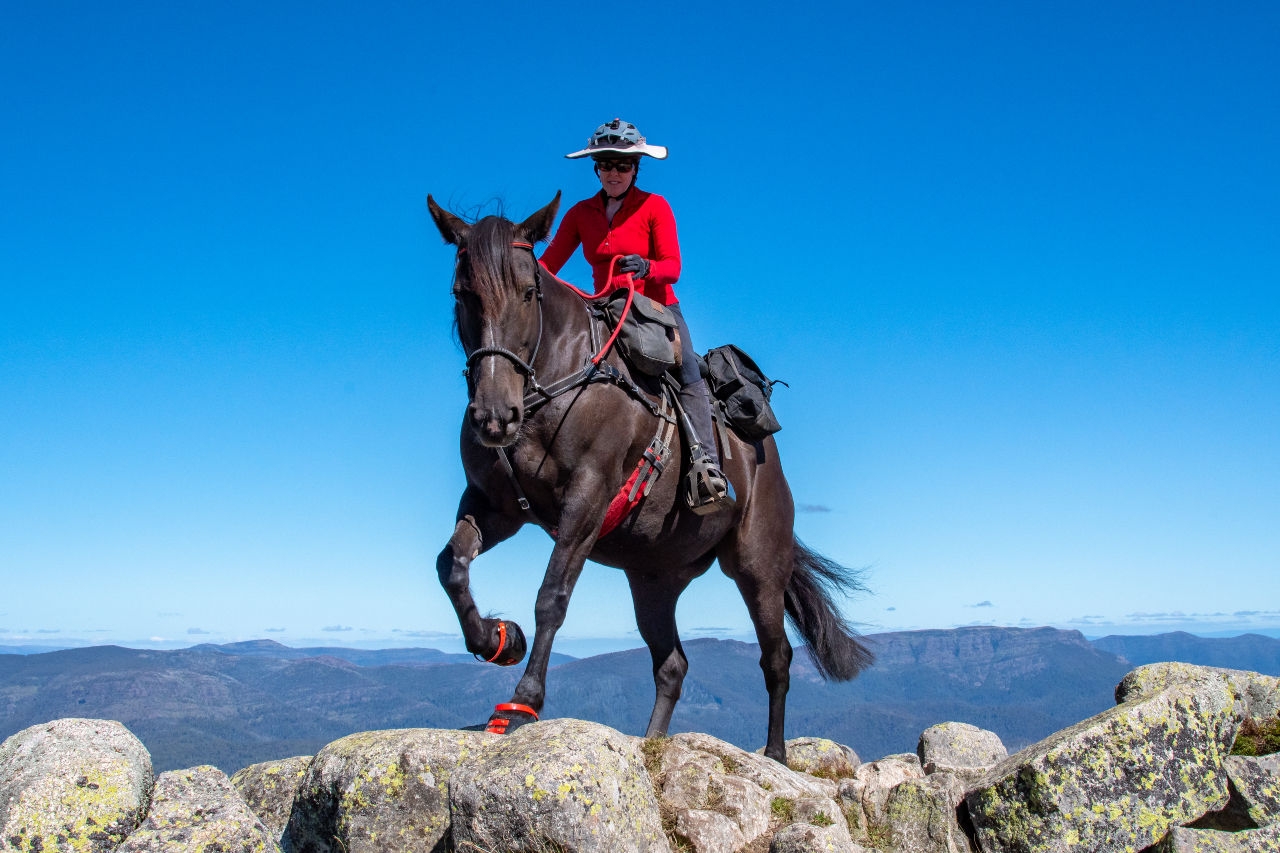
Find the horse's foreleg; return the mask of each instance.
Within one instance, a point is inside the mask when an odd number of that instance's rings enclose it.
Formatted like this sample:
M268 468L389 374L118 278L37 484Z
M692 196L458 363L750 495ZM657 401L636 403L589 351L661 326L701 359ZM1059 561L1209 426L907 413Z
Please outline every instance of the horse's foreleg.
M564 622L571 595L595 540L594 534L572 544L566 544L563 530L554 549L535 604L535 633L525 671L517 686L511 702L540 711L545 701L546 674L555 635Z
M679 639L675 615L678 598L690 580L667 575L661 576L643 575L637 572L627 572L638 628L651 653L656 696L645 737L660 737L666 735L674 709L681 695L682 683L688 669L688 663Z
M524 636L516 623L481 617L471 594L469 579L470 565L476 556L511 536L520 528L522 521L490 510L483 496L469 488L460 501L457 524L449 541L437 558L437 571L441 585L448 595L458 617L468 651L485 659L504 664L515 664L524 656Z

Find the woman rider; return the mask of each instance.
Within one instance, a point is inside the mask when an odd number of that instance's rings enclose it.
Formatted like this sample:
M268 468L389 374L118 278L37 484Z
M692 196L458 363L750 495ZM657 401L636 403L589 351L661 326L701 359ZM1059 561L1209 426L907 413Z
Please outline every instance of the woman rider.
M626 275L632 275L640 292L669 308L677 321L681 345L680 400L696 435L692 436L696 493L689 496L694 511L707 512L734 504L732 489L720 468L706 381L702 378L687 325L672 287L679 277L681 265L675 218L664 197L646 192L635 186L641 155L665 160L667 148L648 144L634 125L616 118L596 129L585 149L564 155L572 160L591 156L602 191L569 208L540 261L553 274L558 273L580 244L592 268L596 294L627 286ZM614 279L609 278L611 260L618 255L623 256L616 265Z

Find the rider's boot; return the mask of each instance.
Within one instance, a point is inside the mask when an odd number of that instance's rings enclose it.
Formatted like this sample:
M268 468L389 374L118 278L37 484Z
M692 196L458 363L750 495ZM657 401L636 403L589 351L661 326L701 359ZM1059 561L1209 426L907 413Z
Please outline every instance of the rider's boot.
M695 434L690 437L692 462L686 480L686 500L694 513L705 514L734 506L736 500L732 485L721 470L718 449L715 438L710 398L705 379L701 379L680 389L680 403Z

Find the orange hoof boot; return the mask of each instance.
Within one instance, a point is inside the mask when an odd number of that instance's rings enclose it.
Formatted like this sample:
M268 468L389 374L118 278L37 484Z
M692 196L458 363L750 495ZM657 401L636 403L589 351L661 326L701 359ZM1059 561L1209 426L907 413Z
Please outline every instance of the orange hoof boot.
M500 666L511 666L523 661L527 646L525 635L517 623L503 620L485 620L497 622L498 643L496 650L491 657L486 658L479 654L474 655L477 660L490 663L494 663Z
M521 726L539 719L538 715L530 706L514 703L504 703L496 706L495 711L491 716L485 729L486 732L494 734L505 734Z

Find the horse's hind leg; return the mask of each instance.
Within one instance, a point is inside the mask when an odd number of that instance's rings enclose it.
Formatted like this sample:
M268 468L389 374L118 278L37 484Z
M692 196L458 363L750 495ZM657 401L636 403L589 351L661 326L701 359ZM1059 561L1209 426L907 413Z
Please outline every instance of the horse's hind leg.
M468 488L460 501L455 529L449 541L437 558L437 570L440 582L448 595L458 617L468 651L490 661L504 665L516 664L524 657L525 639L517 623L481 617L472 596L469 583L469 567L475 557L516 533L524 521L491 510L485 498L476 490Z
M680 578L664 575L657 576L627 571L638 628L651 653L656 693L655 702L645 736L658 737L666 735L675 706L680 697L682 684L688 669L688 663L679 640L675 616L677 600L692 577Z
M753 622L761 652L760 664L769 698L769 719L765 755L785 765L785 740L784 731L786 698L789 688L789 671L793 652L784 627L785 611L785 591L790 578L792 563L790 530L782 548L773 543L758 543L746 545L735 535L719 555L722 569L738 586Z

